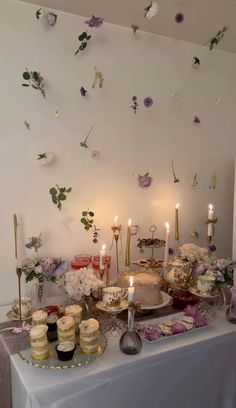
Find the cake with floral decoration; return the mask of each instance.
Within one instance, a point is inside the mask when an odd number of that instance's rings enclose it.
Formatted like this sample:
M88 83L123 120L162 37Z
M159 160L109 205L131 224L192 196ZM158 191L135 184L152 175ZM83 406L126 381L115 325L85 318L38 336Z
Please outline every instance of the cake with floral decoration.
M57 326L58 342L61 343L65 341L70 341L74 343L75 344L76 343L75 326L75 322L73 317L69 316L64 316L57 320Z
M43 360L47 359L49 354L49 350L47 336L47 332L48 328L47 326L42 324L43 325L37 325L32 327L30 331L30 337L32 353L32 358L35 360Z
M86 354L96 353L98 350L98 338L99 324L97 320L92 318L90 318L90 319L82 321L79 326L80 330L80 339L79 341L82 352Z
M133 285L135 289L134 292L134 301L138 302L143 306L152 306L156 305L161 304L163 300L162 297L160 288L161 286L161 279L158 274L154 273L150 270L144 272L140 271L129 273L121 273L118 278L117 285L123 288L128 288L130 285L130 277L133 276L134 281Z

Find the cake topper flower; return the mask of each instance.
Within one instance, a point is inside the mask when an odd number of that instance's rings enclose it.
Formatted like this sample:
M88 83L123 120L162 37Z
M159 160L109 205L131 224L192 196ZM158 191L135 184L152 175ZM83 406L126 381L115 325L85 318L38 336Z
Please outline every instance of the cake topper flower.
M175 22L180 24L181 23L184 21L184 17L183 13L180 12L176 14L175 17Z
M151 184L153 180L151 176L150 177L149 172L147 172L147 173L142 176L143 175L138 175L138 179L137 177L139 187L146 188L148 188Z
M136 33L138 29L139 31L139 25L133 24L132 23L131 28L132 29L134 36Z
M143 102L145 107L149 108L150 107L153 105L153 99L150 97L146 97Z
M46 166L50 164L54 161L55 157L54 157L53 153L41 153L39 154L38 155L37 160L40 161L41 166Z
M159 7L157 3L152 1L151 1L149 5L144 9L145 12L144 17L145 17L150 20L151 19L157 14Z
M92 86L93 90L96 86L98 82L99 85L99 88L102 88L104 81L104 76L101 71L97 70L96 66L93 68L95 69L95 73L94 80Z
M104 18L97 17L96 18L93 14L92 17L88 20L84 22L91 28L96 28L100 27L103 23Z
M226 32L229 28L229 27L224 26L221 31L220 29L215 36L210 38L204 45L208 45L210 51L214 49L223 39Z

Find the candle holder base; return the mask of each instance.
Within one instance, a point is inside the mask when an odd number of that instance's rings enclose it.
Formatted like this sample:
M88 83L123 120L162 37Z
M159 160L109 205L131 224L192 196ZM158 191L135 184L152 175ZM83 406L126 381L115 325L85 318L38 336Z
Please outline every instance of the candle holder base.
M142 341L138 333L134 330L130 331L128 330L121 336L119 344L120 349L124 354L131 355L135 355L139 353L141 351L142 347Z

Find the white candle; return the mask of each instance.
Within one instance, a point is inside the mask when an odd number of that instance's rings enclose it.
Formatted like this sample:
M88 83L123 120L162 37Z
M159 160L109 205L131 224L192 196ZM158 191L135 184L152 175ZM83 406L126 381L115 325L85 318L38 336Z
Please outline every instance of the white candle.
M233 288L236 289L236 268L234 268L233 279Z
M169 242L170 230L170 226L168 222L165 223L166 231L166 239L165 250L164 263L164 267L167 267L168 265L169 249Z
M129 281L130 286L128 288L128 302L132 302L134 297L134 291L133 280L133 276L130 277L130 283Z
M208 218L209 220L213 220L214 218L214 208L212 204L209 204L208 209ZM214 225L212 223L208 223L207 234L208 237L212 237L214 234Z
M131 227L132 223L132 220L130 219L128 219L128 227Z
M113 223L114 227L118 227L118 218L117 214L114 218L114 222L113 220L114 224Z
M14 236L15 252L16 266L18 269L21 265L20 266L19 253L19 226L17 216L16 214L13 215L14 231Z
M104 269L104 258L106 254L105 250L106 248L106 246L107 245L103 244L101 249L100 252L100 269Z

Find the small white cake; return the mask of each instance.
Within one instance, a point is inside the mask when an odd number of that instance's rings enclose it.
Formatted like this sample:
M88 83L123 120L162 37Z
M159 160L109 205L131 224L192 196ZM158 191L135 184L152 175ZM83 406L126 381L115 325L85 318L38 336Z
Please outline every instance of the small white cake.
M82 352L86 354L95 353L97 352L98 348L98 338L99 324L97 320L92 318L90 318L90 319L82 321L79 326L80 330L80 341L79 341Z
M65 341L70 341L76 344L75 327L75 322L73 317L69 316L64 316L57 320L57 326L58 342L61 343Z
M65 307L65 316L69 316L73 317L73 318L75 322L75 329L77 333L79 329L79 325L81 321L81 316L82 310L81 306L74 304L73 305L69 305Z
M36 325L31 328L30 332L30 336L32 353L32 358L35 360L44 360L48 358L49 350L48 346L47 333L48 327L45 325Z
M37 310L32 314L32 321L33 325L36 325L47 324L47 320L48 314L47 312L41 309Z

